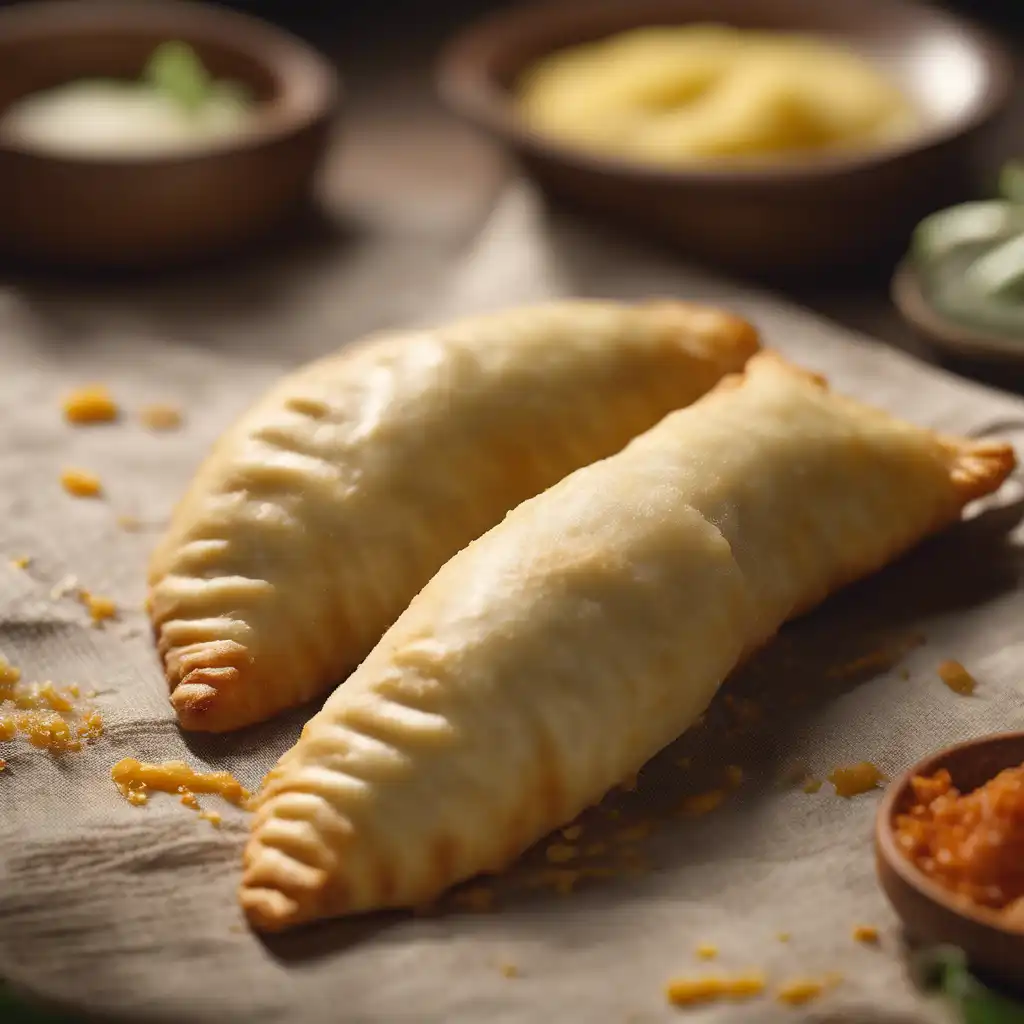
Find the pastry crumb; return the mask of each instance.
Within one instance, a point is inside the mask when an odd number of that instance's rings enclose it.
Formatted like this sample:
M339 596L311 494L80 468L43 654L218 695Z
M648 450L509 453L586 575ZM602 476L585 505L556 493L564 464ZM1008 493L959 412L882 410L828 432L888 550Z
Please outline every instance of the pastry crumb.
M509 963L500 964L499 970L504 977L512 979L519 977L520 973L518 968L515 964Z
M951 690L959 695L968 696L975 692L976 680L959 661L951 660L946 660L939 665L937 671L942 682Z
M149 790L183 794L188 791L190 796L195 793L219 795L231 803L244 807L250 795L229 772L198 772L182 761L170 761L162 763L144 763L134 758L124 758L111 767L111 776L118 789L128 802L137 805L146 804Z
M681 978L670 981L665 991L668 1002L676 1006L686 1006L711 1002L721 999L735 1000L751 998L763 994L767 981L762 973L750 973L730 977L722 976L712 976L700 978Z
M853 765L836 767L829 775L828 779L833 785L838 796L848 798L866 793L877 788L881 788L886 779L883 773L873 764L869 762L861 762Z
M796 979L783 984L775 995L778 1002L793 1006L799 1006L804 1005L820 997L829 989L840 983L843 978L840 974L832 973L821 979L806 978Z
M88 611L93 624L98 625L117 616L117 606L112 599L94 594L83 589L78 596L80 600Z
M84 744L91 744L103 734L103 720L99 712L89 707L78 707L78 688L59 689L51 682L29 684L21 682L21 672L0 655L0 741L10 741L20 736L33 746L57 755L80 751Z
M215 811L201 810L198 815L199 818L208 822L214 827L219 827L222 823L222 818L221 814Z
M66 492L75 497L99 497L102 493L102 485L98 476L87 471L71 468L67 468L62 471L60 479L62 486Z
M62 404L64 416L67 422L78 425L116 421L119 415L119 408L106 387L99 385L89 385L71 392L64 400Z
M197 811L201 809L197 798L193 792L184 786L179 786L177 791L180 795L180 803L184 806Z
M714 960L718 955L719 951L717 945L706 943L699 944L695 951L697 956L701 959L706 960Z
M183 416L178 406L166 403L153 403L142 408L140 412L140 419L148 429L156 431L163 431L176 429L181 426Z
M7 764L6 760L0 757L0 772L4 771L7 768Z
M823 784L822 780L812 777L808 777L804 782L801 788L805 794L812 795L820 791Z
M878 930L875 926L861 924L854 927L852 934L855 941L866 944L877 944L880 938Z
M776 937L780 943L786 943L790 942L791 938L791 934L788 932L779 932Z
M10 563L13 568L19 570L26 570L31 563L31 556L20 556L15 558L11 559Z

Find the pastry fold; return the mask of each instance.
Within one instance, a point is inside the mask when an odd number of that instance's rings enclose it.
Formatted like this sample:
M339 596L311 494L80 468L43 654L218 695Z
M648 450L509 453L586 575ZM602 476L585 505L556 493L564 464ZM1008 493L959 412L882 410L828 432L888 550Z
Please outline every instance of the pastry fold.
M505 513L580 467L612 454L674 409L687 405L743 364L758 347L757 333L747 322L718 310L670 300L637 305L576 299L467 319L439 329L378 336L300 369L283 380L222 437L193 480L150 564L148 606L178 719L186 729L225 731L260 721L336 685L363 659L416 594L452 555L500 521Z
M423 589L354 674L334 693L265 780L246 853L240 901L254 927L273 931L317 918L428 903L453 883L506 866L531 844L594 803L695 722L729 672L788 620L958 519L965 504L998 488L1016 463L1009 445L942 437L830 392L821 380L765 352L690 408L672 413L616 455L578 471L520 507L447 563Z

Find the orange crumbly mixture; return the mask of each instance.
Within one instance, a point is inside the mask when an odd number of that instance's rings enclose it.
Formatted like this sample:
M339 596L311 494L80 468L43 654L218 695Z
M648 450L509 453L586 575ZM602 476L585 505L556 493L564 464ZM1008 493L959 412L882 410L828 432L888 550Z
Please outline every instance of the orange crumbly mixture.
M63 408L65 419L72 424L88 424L114 421L120 416L118 406L106 388L100 385L90 385L74 391L64 399Z
M0 656L0 742L7 742L21 736L33 746L57 754L80 751L83 745L97 740L103 734L103 720L100 712L92 708L77 706L79 691L77 685L58 690L51 682L32 684L21 683L21 672Z
M96 595L84 590L79 593L79 598L87 610L93 623L97 625L116 616L117 612L117 606L111 598Z
M1024 765L1004 770L975 791L963 795L954 787L949 772L944 769L929 777L916 777L911 781L914 804L895 821L895 839L907 857L925 874L943 886L979 905L1017 915L1024 909Z
M865 793L882 786L886 779L882 772L873 764L869 762L863 762L852 765L837 767L827 777L834 787L837 795L845 798L849 798Z
M229 772L197 772L183 761L170 761L157 764L141 762L133 758L124 758L111 767L111 776L118 789L128 802L138 806L147 803L149 791L156 791L181 795L182 804L199 809L196 793L219 795L237 806L244 806L249 798L249 794Z
M869 925L856 925L852 934L855 941L866 944L877 944L879 941L879 933L876 927Z
M959 661L952 660L942 661L938 667L937 672L943 683L951 690L959 695L968 696L974 693L976 686L976 680Z
M31 556L20 556L11 560L11 566L16 569L21 570L26 570L31 563Z
M154 431L172 430L178 428L182 422L182 413L178 407L164 403L155 403L142 408L139 416L146 427Z
M712 960L716 958L719 952L718 947L713 944L703 943L696 948L696 954L700 959L707 960Z
M670 981L666 987L666 998L674 1006L686 1006L722 1000L740 1000L752 998L762 994L766 986L766 979L762 973L750 973L733 976L710 976L699 978L681 978Z
M67 468L61 472L61 484L66 492L76 497L99 497L102 493L102 485L100 479L93 474L86 471L72 468Z

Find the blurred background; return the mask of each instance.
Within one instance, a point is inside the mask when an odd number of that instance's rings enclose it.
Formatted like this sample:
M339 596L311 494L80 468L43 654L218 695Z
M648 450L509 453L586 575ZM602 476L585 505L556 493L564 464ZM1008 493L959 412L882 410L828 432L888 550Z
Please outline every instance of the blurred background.
M506 149L450 112L438 98L435 77L437 56L447 41L479 16L511 5L483 0L384 0L374 3L275 2L271 0L238 0L218 5L263 18L303 38L339 68L344 86L344 107L332 145L318 175L317 191L337 230L347 237L408 237L410 247L426 246L438 254L458 252L484 223L502 189L516 171ZM804 284L798 277L785 283L784 294L830 317L930 359L939 357L892 307L889 283L893 262L864 263L854 275L845 271ZM989 195L1003 161L1024 154L1024 95L1015 86L1011 102L992 133L979 143L979 172L973 195ZM952 0L931 6L951 10L988 28L1013 50L1018 69L1024 65L1024 5L1017 0ZM0 2L0 8L31 7L34 0ZM992 376L983 364L967 371ZM998 380L1006 384L1010 378L1000 369Z

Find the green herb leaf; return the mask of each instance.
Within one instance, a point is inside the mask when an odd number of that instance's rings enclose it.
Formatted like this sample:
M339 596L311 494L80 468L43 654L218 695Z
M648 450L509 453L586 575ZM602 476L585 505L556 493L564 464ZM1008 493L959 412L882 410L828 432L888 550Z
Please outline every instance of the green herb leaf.
M213 79L193 49L184 42L172 41L160 45L151 56L143 73L143 80L187 110L195 112L209 99L213 88Z
M926 951L914 960L913 971L915 978L923 988L939 988L954 1005L963 1024L1024 1024L1024 1003L1016 1002L988 988L970 972L963 952L950 946Z

